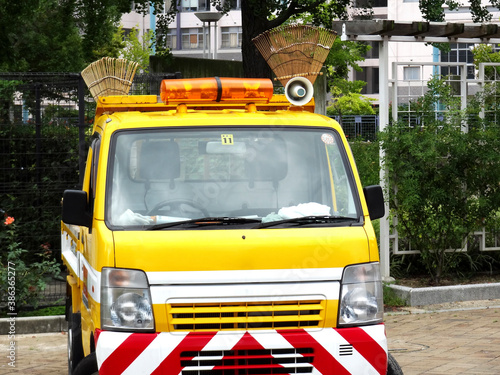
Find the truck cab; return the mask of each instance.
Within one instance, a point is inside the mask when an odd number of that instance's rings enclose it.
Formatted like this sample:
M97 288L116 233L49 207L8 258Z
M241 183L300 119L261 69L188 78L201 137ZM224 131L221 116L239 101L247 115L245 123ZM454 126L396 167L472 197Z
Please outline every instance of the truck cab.
M294 107L283 96L273 95L271 80L245 79L164 80L161 96L112 96L99 98L82 190L65 190L61 228L63 260L68 269L69 372L75 374L278 374L317 373L385 374L389 364L383 316L382 288L376 236L371 221L384 215L383 193L379 186L362 187L350 148L338 122L313 112L314 102Z

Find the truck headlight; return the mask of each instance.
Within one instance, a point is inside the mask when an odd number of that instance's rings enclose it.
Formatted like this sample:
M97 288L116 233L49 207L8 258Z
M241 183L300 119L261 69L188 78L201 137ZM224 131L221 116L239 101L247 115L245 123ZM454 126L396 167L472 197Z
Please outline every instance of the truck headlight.
M382 285L380 276L379 263L369 263L365 264L353 265L345 268L342 280L341 289L341 295L339 307L339 326L356 325L373 324L382 322L383 316L383 296Z
M117 330L150 331L154 331L154 319L151 299L147 277L143 271L135 270L112 268L103 268L101 275L101 323L102 329Z

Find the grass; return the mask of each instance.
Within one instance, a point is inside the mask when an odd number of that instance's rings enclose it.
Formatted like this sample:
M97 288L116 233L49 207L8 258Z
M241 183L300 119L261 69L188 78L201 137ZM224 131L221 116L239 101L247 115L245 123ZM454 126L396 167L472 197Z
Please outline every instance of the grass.
M23 310L19 311L16 317L28 317L41 316L45 316L64 315L65 313L65 306L53 306L51 307L47 307L41 308L34 310ZM0 312L0 318L4 318L8 317L6 312L2 312L1 314Z
M394 290L386 285L384 285L383 288L383 295L384 305L388 307L402 307L406 306L406 301L398 296Z

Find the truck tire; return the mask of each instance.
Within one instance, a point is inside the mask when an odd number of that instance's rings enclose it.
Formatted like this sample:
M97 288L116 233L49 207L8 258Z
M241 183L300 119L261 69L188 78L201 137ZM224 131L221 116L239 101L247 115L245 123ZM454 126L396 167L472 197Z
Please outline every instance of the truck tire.
M388 354L388 360L387 375L403 375L403 372L401 368L393 356L389 353Z
M95 351L83 359L76 367L72 375L98 375L98 369Z
M68 314L68 374L73 375L75 369L78 364L84 357L83 346L82 342L81 321L81 317L80 313L73 313L70 306Z

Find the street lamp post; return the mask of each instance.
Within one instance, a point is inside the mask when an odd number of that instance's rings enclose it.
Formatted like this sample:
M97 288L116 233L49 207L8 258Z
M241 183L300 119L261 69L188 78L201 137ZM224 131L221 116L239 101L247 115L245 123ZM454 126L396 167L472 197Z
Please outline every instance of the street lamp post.
M217 58L217 23L223 15L217 12L196 12L195 15L203 24L203 58L205 58L206 39L205 22L207 22L209 31L208 42L208 49L207 58L210 58L210 44L211 36L211 22L215 22L215 30L214 51L212 55L213 60Z

